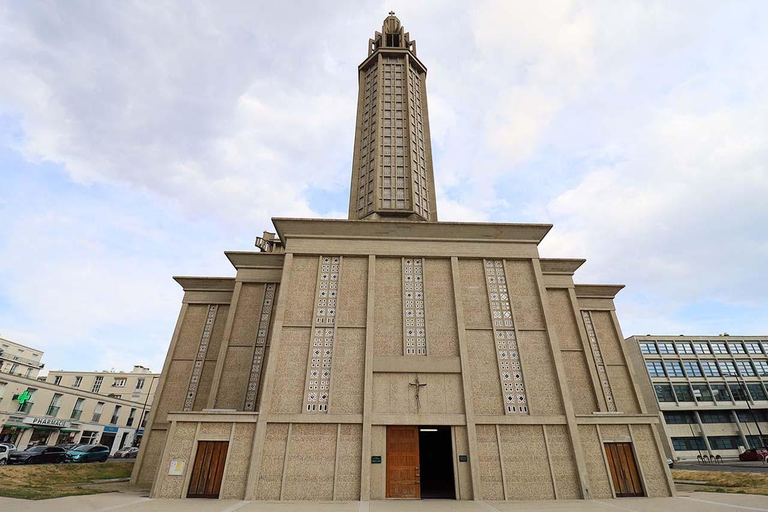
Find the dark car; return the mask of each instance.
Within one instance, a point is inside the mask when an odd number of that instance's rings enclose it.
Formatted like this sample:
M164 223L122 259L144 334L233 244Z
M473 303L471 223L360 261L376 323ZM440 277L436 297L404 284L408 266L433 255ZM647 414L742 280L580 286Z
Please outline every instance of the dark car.
M23 451L12 451L8 457L8 464L30 464L53 463L60 463L66 461L66 452L61 448L52 446L40 445L39 446L31 447Z
M55 446L61 448L67 451L71 450L77 446L81 443L60 443L62 444L58 444Z
M117 458L136 458L138 453L139 449L138 447L127 447L115 452L114 457Z
M765 447L760 447L747 450L739 455L739 461L764 461L768 455L768 449Z
M110 452L110 447L103 445L78 445L66 453L67 460L73 462L103 462L108 459Z

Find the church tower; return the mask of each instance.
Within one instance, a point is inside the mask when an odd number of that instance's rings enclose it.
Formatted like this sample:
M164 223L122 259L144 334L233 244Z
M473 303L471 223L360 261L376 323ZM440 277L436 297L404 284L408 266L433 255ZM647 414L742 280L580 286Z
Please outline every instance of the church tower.
M416 43L404 29L393 11L383 22L382 32L376 32L374 38L369 40L368 56L359 67L359 91L349 211L349 220L390 220L437 221L437 215L426 92L426 68L416 56Z

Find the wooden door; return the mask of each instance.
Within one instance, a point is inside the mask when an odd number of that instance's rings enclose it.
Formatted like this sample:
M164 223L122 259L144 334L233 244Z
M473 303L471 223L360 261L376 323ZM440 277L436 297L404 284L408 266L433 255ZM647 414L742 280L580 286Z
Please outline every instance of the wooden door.
M198 444L197 454L194 462L187 497L190 498L218 498L221 486L228 448L228 442L224 441L199 441Z
M387 441L386 466L387 498L420 498L420 478L418 432L418 426L387 426Z
M610 469L615 491L617 497L633 497L644 496L641 480L633 452L631 443L605 443L605 447L608 463Z

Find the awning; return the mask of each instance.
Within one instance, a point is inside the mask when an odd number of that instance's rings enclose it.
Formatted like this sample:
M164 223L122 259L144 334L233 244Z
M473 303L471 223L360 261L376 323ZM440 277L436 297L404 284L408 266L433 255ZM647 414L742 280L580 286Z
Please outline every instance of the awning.
M61 429L55 427L43 426L35 425L32 427L36 430L57 431Z
M20 429L31 429L32 427L28 425L8 424L4 424L3 427L17 428Z
M60 430L60 432L65 433L75 433L80 431L76 429L68 429L64 428Z

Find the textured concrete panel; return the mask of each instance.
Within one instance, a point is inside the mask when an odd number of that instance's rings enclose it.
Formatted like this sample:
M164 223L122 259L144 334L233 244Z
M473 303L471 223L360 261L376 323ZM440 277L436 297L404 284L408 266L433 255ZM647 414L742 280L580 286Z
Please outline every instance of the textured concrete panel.
M197 354L203 328L207 315L208 309L208 305L199 305L193 304L187 306L186 313L182 322L178 340L176 344L173 359L187 359L194 360Z
M591 311L590 313L597 337L599 341L602 355L606 365L621 365L626 364L621 349L621 342L616 334L613 321L610 312L604 311Z
M340 432L339 452L338 457L338 474L336 478L336 500L358 500L360 495L361 454L362 444L362 425L356 424L342 424Z
M653 433L650 425L633 425L632 428L635 441L635 449L637 457L641 463L645 482L647 487L646 492L649 497L664 497L671 496L671 491L668 484L664 467L665 462L660 456Z
M198 436L200 440L228 440L231 433L231 423L213 422L207 422L205 423L201 423Z
M511 302L518 328L529 329L545 327L542 306L533 266L531 260L506 260L506 275Z
M371 456L380 456L382 460L382 464L370 464L370 483L371 500L385 499L386 495L386 426L371 426ZM370 463L370 461L365 462Z
M568 290L564 289L551 289L547 291L548 301L550 308L550 314L549 318L555 333L560 349L584 349L578 328L577 320L574 314L573 308Z
M337 428L335 424L293 424L288 450L283 499L288 500L331 500L333 496L333 490Z
M424 284L425 288L427 341L429 356L459 356L458 337L450 259L424 259Z
M467 331L467 350L469 358L469 376L473 397L474 408L476 414L504 414L504 410L495 345L492 331ZM525 362L523 362L524 379L526 376Z
M464 455L468 456L467 462L457 462L458 470L458 483L460 499L465 500L469 500L473 499L472 482L471 468L469 460L469 447L467 430L466 426L454 426L455 438L455 445L456 449L454 455L458 461L459 456Z
M137 484L147 486L152 485L161 458L163 449L165 445L167 434L167 430L156 430L152 429L149 436L145 436L145 440L143 440L141 448L144 452L140 470L137 477Z
M162 395L156 406L155 419L155 423L167 423L167 412L182 411L192 369L193 362L188 360L183 361L172 361L166 378Z
M367 289L368 271L368 259L360 257L344 257L342 263L340 288L337 312L337 326L349 326L364 327L366 322Z
M294 256L292 265L288 279L288 285L281 297L286 302L284 324L289 325L311 325L314 312L314 299L315 295L319 260L318 256Z
M329 412L334 414L347 413L362 413L363 407L363 394L365 354L365 329L343 328L338 327L336 333L332 365L329 407Z
M598 409L594 386L590 375L587 361L583 352L569 352L561 352L567 382L571 398L574 408L575 414L590 414Z
M564 410L557 380L557 376L546 332L540 331L519 332L519 348L524 380L528 396L529 410L532 415L547 414L564 414Z
M600 429L603 442L619 441L620 442L628 442L630 438L629 430L627 425L601 425Z
M232 332L229 343L230 347L235 346L241 346L254 347L257 336L258 326L265 291L265 283L243 283L239 296L233 322Z
M277 370L274 375L274 388L272 396L272 402L270 408L271 412L284 413L298 413L302 411L304 394L304 390L311 332L311 328L291 328L287 327L282 330L278 351Z
M375 373L373 381L373 412L380 413L391 413L414 414L418 412L416 401L415 387L408 385L415 382L415 375L408 373ZM420 391L420 409L422 413L439 413L458 414L464 413L463 402L463 391L460 374L423 373L418 375L420 384L426 384Z
M480 489L481 495L478 499L487 500L504 500L502 478L498 444L494 425L476 425L477 439L477 457L480 475Z
M266 430L264 446L261 456L261 462L257 492L257 499L264 500L276 500L280 499L280 492L282 483L286 444L289 426L288 424L268 424Z
M219 408L229 408L239 410L243 410L246 392L248 384L248 378L252 362L253 351L253 347L235 346L230 346L227 351L224 369L221 378L216 400L216 406Z
M252 423L235 423L235 430L232 443L229 446L228 459L222 484L220 495L220 499L244 499L252 449L252 443L256 425Z
M199 381L198 388L193 407L193 411L199 411L207 407L207 402L211 389L213 377L215 371L216 361L214 360L206 360L203 365L203 367Z
M170 459L183 459L187 461L185 473L192 470L192 457L194 448L194 440L197 423L179 423L176 428L173 437L169 439L167 448ZM185 496L184 481L186 475L167 475L167 468L161 468L159 485L155 492L157 498L180 498Z
M463 259L458 261L460 286L459 286L462 304L465 327L469 329L474 328L491 328L490 308L485 281L485 276L483 262L481 259L475 260L467 260Z
M230 308L226 305L219 305L218 308L210 340L205 359L208 360L215 361L218 357Z
M606 369L610 380L611 388L618 411L629 413L640 413L639 407L629 374L628 369L624 366L608 366Z
M600 444L595 425L580 425L578 428L582 446L585 456L590 485L589 490L592 498L599 499L604 499L612 497L608 474L605 463L604 456L604 447Z
M400 258L376 258L375 287L374 349L374 355L403 355L403 331L402 280L402 264Z
M581 499L581 493L576 464L571 440L565 425L547 425L547 438L550 451L557 489L558 499Z
M523 500L554 499L553 485L548 461L546 457L546 448L542 428L538 425L500 425L499 430L507 490L507 500Z

